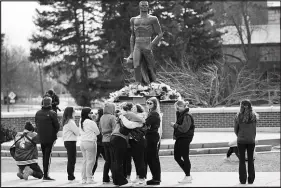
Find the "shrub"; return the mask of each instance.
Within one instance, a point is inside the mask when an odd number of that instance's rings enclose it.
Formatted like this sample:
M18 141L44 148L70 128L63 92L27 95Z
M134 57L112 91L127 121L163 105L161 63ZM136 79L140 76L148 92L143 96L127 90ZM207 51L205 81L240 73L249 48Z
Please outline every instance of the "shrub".
M1 144L5 142L7 142L13 140L17 133L16 128L14 126L6 125L1 123L1 137L0 135L1 141L0 139Z

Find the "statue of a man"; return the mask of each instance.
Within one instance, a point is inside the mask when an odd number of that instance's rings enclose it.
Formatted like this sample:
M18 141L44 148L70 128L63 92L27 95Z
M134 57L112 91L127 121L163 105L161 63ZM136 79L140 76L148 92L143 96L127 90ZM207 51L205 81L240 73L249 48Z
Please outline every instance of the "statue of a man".
M157 17L149 14L149 6L148 1L140 1L139 6L140 11L140 15L130 18L130 23L131 30L130 45L131 55L127 58L127 62L133 61L134 70L135 74L135 80L137 85L141 84L146 86L152 82L156 81L155 62L152 51L153 47L158 44L163 35L159 22ZM151 38L154 33L158 34L151 42Z

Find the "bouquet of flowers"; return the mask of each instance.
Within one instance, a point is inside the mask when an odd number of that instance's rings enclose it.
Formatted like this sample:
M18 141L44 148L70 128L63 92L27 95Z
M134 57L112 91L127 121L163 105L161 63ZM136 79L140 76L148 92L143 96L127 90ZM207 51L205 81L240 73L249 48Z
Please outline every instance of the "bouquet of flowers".
M118 101L120 96L126 96L130 97L143 96L141 97L148 96L156 96L160 98L160 100L177 100L181 99L181 94L175 90L171 89L172 88L168 85L163 83L153 83L149 86L142 86L140 85L136 86L131 84L128 86L126 86L119 90L114 92L110 93L108 101L111 102L116 102Z

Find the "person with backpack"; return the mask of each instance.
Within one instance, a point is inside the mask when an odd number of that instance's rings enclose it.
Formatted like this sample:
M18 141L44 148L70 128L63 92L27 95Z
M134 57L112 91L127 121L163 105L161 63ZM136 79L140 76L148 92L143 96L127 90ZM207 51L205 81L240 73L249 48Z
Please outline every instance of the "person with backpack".
M40 143L39 142L38 136L36 132L34 132L34 128L31 122L26 122L23 132L19 132L15 137L15 153L14 158L19 168L17 175L20 179L23 179L28 180L28 177L31 176L40 179L43 177L43 173L39 165L38 164L38 152L36 144Z
M129 164L131 167L131 159L132 157L135 164L136 169L137 179L132 182L135 183L139 185L145 185L145 165L144 161L145 147L146 142L145 139L145 133L141 131L142 126L143 128L145 122L145 118L142 118L141 115L138 115L134 112L132 110L137 108L133 105L133 103L128 102L123 106L123 110L126 112L123 114L129 121L139 123L138 127L134 129L133 128L129 134L129 140L128 140L130 148L130 151L127 150L127 154L129 152L130 157L126 159L125 163L128 167ZM130 179L128 176L131 172L132 171L126 172L128 182ZM133 131L135 131L135 134L139 134L134 136ZM128 168L125 170L131 170L131 168Z
M175 128L174 129L173 137L176 141L174 147L174 158L176 162L177 162L184 172L185 173L185 177L181 180L180 179L179 183L190 183L192 182L192 178L190 174L191 165L189 157L190 144L193 138L194 134L195 127L194 124L194 120L191 114L189 113L188 102L182 101L183 100L179 100L175 103L176 113L176 123L172 122L171 123L171 127Z
M118 111L117 116L116 125L111 135L110 142L111 145L113 150L112 161L112 174L113 182L115 185L122 186L132 186L132 183L128 182L128 181L125 176L125 171L124 167L126 160L124 160L126 155L128 145L127 141L129 136L130 130L131 130L139 126L141 121L142 123L142 119L138 117L134 114L135 115L129 114L123 110L119 112ZM130 119L131 121L128 120Z

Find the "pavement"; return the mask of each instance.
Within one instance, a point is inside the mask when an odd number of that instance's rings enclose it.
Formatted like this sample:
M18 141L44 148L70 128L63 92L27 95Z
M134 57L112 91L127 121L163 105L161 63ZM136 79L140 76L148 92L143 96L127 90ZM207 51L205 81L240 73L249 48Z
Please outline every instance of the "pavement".
M160 185L155 187L280 187L280 172L256 172L256 177L254 183L250 185L248 184L240 184L238 172L191 172L192 179L192 183L188 184L179 184L177 181L182 179L184 175L182 172L162 172L162 181ZM53 172L55 173L50 173L50 177L55 178L55 181L47 182L30 177L29 180L19 180L15 173L1 173L1 186L4 187L114 187L113 184L102 185L102 172L96 172L94 179L97 183L93 184L81 184L81 178L79 173L74 174L77 178L76 182L69 183L67 179L67 174L62 172ZM135 177L135 173L134 172L131 177L132 181ZM148 172L148 179L151 179L151 174Z

